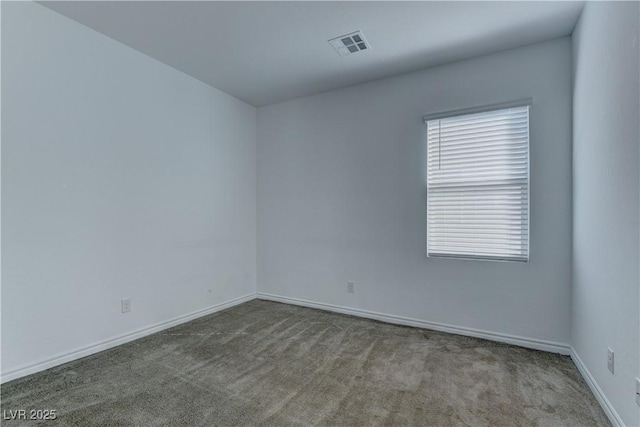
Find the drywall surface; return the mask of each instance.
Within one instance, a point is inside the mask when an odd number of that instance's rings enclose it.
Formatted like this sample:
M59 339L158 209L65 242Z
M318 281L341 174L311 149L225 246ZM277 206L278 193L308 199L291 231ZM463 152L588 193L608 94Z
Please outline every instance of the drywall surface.
M258 108L258 292L397 316L567 345L570 337L571 225L571 40L565 38L269 106ZM426 258L426 130L421 118L425 114L516 100L533 96L530 120L531 154L531 262L527 263ZM355 282L355 293L347 293L347 281Z
M36 3L2 3L2 376L23 367L245 295L255 293L256 183L256 109ZM121 298L132 298L132 312L121 315Z
M635 403L635 377L640 375L639 338L640 334L639 309L640 218L639 197L640 186L639 131L640 68L639 63L639 7L637 2L588 2L573 36L574 74L573 125L573 256L572 321L572 345L623 423L629 426L640 425L640 412ZM615 376L607 370L607 347L615 351Z

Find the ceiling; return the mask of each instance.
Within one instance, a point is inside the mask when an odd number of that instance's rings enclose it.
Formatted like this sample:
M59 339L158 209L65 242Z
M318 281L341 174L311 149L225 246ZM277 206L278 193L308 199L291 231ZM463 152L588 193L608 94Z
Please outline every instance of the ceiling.
M583 6L583 2L486 2L482 1L462 2L345 2L282 2L276 1L238 2L141 1L48 1L43 5L255 106L261 106L467 58L564 36L572 32ZM370 50L342 57L335 52L326 40L361 29L371 46Z

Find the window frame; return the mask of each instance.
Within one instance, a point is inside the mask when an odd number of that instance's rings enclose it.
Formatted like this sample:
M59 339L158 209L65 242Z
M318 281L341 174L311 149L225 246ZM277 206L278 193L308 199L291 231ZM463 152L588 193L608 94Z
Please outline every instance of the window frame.
M466 260L504 262L529 263L531 258L531 140L531 108L533 105L533 98L529 97L513 101L492 104L460 109L444 111L430 114L423 116L423 120L425 131L426 160L425 165L426 208L425 217L426 221L425 246L427 258L457 259ZM429 179L429 142L427 129L427 125L429 121L494 111L518 107L528 107L527 148L527 183L527 250L526 257L514 257L483 255L463 254L429 253L429 189L428 185Z

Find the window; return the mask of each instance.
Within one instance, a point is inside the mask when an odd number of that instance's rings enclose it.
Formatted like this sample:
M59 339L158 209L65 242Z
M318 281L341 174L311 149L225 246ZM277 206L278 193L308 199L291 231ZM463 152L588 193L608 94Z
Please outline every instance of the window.
M485 108L448 113L425 117L427 133L427 256L526 261L529 257L529 101Z

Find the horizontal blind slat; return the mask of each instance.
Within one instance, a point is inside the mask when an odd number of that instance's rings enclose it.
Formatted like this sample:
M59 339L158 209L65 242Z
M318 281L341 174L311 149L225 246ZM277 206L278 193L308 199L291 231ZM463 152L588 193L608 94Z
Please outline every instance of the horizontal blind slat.
M450 178L446 180L439 180L436 178L432 179L432 187L445 185L465 187L469 187L470 188L475 185L480 186L502 184L521 182L526 178L519 176L514 176L495 178L489 177L480 178L482 177L477 177L475 181L474 180L464 179L460 177L456 178Z
M502 124L497 123L480 126L454 127L449 127L449 128L442 126L438 129L434 129L430 132L430 136L437 136L442 140L464 138L471 138L477 135L483 136L496 134L499 135L509 135L513 134L526 133L527 127L527 121L523 121L518 123Z
M520 139L526 136L527 132L526 124L522 126L506 127L491 126L481 130L453 130L445 131L441 129L431 131L428 136L435 142L439 141L444 144L451 144L468 142L477 139L496 139L501 140Z
M478 166L463 168L465 167L444 169L432 171L429 175L435 178L445 178L449 176L454 177L470 177L495 176L502 177L518 175L527 175L528 170L527 163L518 162L510 164L508 169L503 165L476 165Z
M502 165L514 162L522 162L526 164L529 161L524 151L521 153L512 154L506 153L501 153L490 155L449 156L439 159L433 159L429 161L429 166L443 168L461 166L472 167L476 164L487 165L492 165L497 164Z
M528 149L524 139L519 138L515 139L511 139L512 143L506 143L505 139L495 138L487 138L482 141L472 141L468 142L464 141L449 144L436 142L428 148L428 153L441 153L441 155L454 155L463 152L471 154L472 153L492 152L496 151L508 154Z

